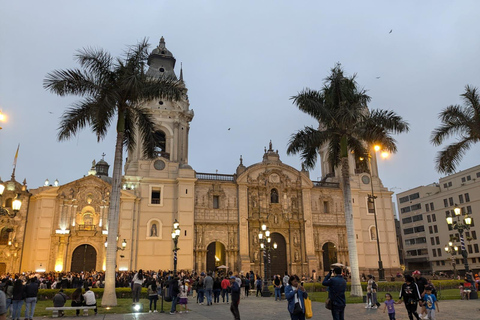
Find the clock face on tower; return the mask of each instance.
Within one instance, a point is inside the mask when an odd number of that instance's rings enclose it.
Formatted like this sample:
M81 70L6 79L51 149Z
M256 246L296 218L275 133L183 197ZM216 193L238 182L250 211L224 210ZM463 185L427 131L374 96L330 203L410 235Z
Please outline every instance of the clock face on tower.
M365 184L369 184L370 182L370 177L366 175L364 175L363 177L362 175L362 179L361 177L363 183Z
M161 160L156 160L154 163L154 168L157 170L163 170L165 167L165 162Z

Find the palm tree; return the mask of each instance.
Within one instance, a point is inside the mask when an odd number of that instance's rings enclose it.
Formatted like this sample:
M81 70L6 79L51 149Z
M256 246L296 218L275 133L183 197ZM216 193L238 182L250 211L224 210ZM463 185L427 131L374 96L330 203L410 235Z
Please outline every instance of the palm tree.
M336 64L331 73L325 80L324 87L319 91L312 90L307 88L292 98L295 105L302 111L313 117L319 124L319 128L306 127L291 136L286 154L293 154L300 153L303 164L307 169L314 169L320 149L324 146L328 146L328 160L332 168L341 165L341 176L348 243L352 285L351 296L362 296L362 290L360 282L356 238L355 236L352 207L348 155L352 150L356 157L363 157L368 155L368 146L377 143L382 145L383 149L392 152L396 151L395 141L390 134L408 131L408 124L392 111L378 110L369 110L367 104L371 99L363 89L359 89L355 80L355 75L349 78L344 75L340 64Z
M144 40L135 45L129 47L121 58L114 58L107 52L101 49L83 49L78 51L75 57L81 68L77 69L56 70L48 74L44 81L44 88L60 96L76 95L82 98L63 114L59 129L58 140L67 140L78 133L82 129L89 126L96 135L98 140L104 139L112 122L116 122L116 140L112 187L110 194L110 207L108 215L108 230L106 260L105 287L102 303L103 306L113 306L117 304L115 289L115 277L118 223L122 174L123 148L124 144L131 152L135 147L136 135L140 135L140 142L146 159L155 157L154 149L159 141L155 133L155 124L149 110L141 106L152 99L165 98L178 100L183 93L180 83L172 79L155 79L147 77L145 71L145 63L148 57L148 42Z
M454 136L458 137L458 141L449 145L439 152L436 158L436 168L439 172L448 174L453 173L464 155L474 144L480 142L480 96L477 88L467 85L465 88L465 93L461 94L465 104L463 107L458 105L451 105L444 109L439 115L442 124L432 132L431 143L438 147L448 138Z

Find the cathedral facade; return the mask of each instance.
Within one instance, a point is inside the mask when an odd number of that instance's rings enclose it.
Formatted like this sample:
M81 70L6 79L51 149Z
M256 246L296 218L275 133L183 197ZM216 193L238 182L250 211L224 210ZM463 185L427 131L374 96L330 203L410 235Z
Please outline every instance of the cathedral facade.
M265 261L269 261L271 274L293 273L311 275L323 275L335 261L349 266L342 190L338 172L327 164L325 155L321 153L323 177L322 181L312 181L307 171L296 169L283 163L271 142L257 163L245 166L242 159L233 174L198 173L188 164L188 138L190 123L195 115L189 104L187 88L183 85L184 95L180 101L152 101L147 106L156 120L158 140L156 160L144 159L140 148L129 153L125 163L117 237L117 270L160 269L173 269L173 243L171 235L175 219L179 222L181 230L178 242L178 269L205 271L221 266L233 271L251 271L262 274ZM100 270L105 269L106 237L109 231L108 224L109 195L112 180L108 177L108 165L103 159L93 165L87 176L63 185L48 185L28 191L25 184L18 184L13 174L11 180L6 182L8 193L1 199L8 208L9 200L17 193L23 200L23 206L15 218L0 217L0 272L43 271L71 271ZM352 203L359 260L360 272L375 273L378 266L377 235L374 219L376 211L381 257L387 274L398 272L399 266L391 192L383 186L377 172L375 158L373 154L370 170L364 170L351 158ZM148 60L148 74L153 77L168 76L175 78L175 59L162 38L158 47L154 49ZM276 249L271 249L266 260L260 246L259 234L263 223L267 226ZM377 198L373 212L368 202L368 194L373 191ZM183 83L183 75L181 70L178 80Z

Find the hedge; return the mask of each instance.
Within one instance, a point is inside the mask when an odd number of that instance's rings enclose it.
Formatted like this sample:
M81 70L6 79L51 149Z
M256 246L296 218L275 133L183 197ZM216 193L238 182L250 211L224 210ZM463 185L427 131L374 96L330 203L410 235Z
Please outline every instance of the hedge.
M432 280L432 284L434 285L437 290L448 289L457 289L464 282L457 280ZM377 282L378 287L377 291L382 292L391 292L400 291L404 281L388 282ZM327 291L327 287L323 286L320 281L313 283L305 283L304 286L307 292L323 292ZM367 282L361 282L362 290L367 291ZM351 291L351 283L347 282L347 291Z
M59 289L39 289L38 294L38 300L51 300L59 291ZM132 290L129 288L116 288L116 295L118 299L125 298L132 298ZM96 299L101 299L103 296L104 288L92 288L91 291L95 292ZM70 298L76 289L63 289L63 292ZM147 288L142 288L141 293L141 298L148 299Z

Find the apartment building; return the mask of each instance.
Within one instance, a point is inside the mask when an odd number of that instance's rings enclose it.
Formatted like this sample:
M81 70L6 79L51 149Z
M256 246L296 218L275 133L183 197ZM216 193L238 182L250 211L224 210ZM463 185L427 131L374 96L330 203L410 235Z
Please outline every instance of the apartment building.
M480 165L479 165L440 179L438 183L437 182L424 186L417 187L401 193L397 194L397 203L405 256L405 262L406 270L421 270L425 272L447 272L452 273L454 269L461 271L465 270L464 261L461 254L460 234L452 225L448 225L446 221L447 215L454 215L454 210L456 206L460 207L463 213L467 213L473 219L469 230L464 231L465 247L468 254L468 264L470 269L479 271L480 267L480 253L479 248L480 242L477 237L480 231L480 177ZM453 243L450 249L449 242ZM458 247L458 252L453 248ZM449 251L444 250L447 246Z

